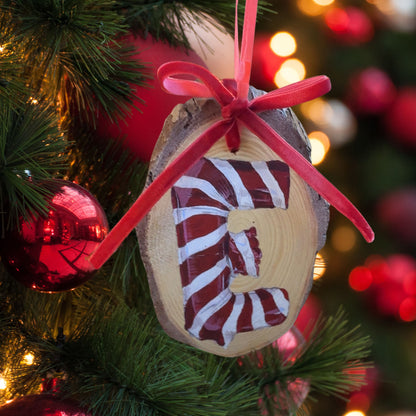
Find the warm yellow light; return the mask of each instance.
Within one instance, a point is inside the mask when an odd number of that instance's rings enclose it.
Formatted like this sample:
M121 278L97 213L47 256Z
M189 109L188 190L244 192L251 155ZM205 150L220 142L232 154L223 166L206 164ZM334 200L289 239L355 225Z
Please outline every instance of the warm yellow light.
M326 270L326 265L325 261L320 253L317 253L314 266L313 279L316 280L320 279L322 277Z
M296 38L295 40L294 36L287 32L278 32L270 39L270 47L275 54L282 57L287 57L291 55L296 51L297 47Z
M0 376L0 390L5 390L7 387L7 383L4 377Z
M321 98L318 98L311 101L301 104L300 108L302 113L308 118L316 124L320 125L327 123L328 117L332 115L330 106L327 101Z
M322 162L325 158L328 151L330 147L330 141L327 135L320 131L314 131L308 135L310 141L311 147L311 161L314 166Z
M332 4L333 2L334 4L334 0L312 0L318 5L323 6L327 6Z
M335 229L332 234L331 238L331 242L334 248L338 251L343 252L347 252L353 249L355 245L357 240L357 236L354 229L349 226L340 226Z
M324 145L318 139L312 138L310 139L311 149L311 162L314 166L319 164L325 159L326 153Z
M304 79L306 74L306 70L304 64L300 60L296 59L288 59L282 64L280 70L275 74L274 81L277 87L281 87L300 81Z
M309 16L317 16L322 14L326 11L325 7L322 6L318 4L312 0L297 0L297 6L301 12Z
M367 416L362 411L356 410L355 411L351 411L346 413L346 414L343 415L345 416Z
M35 98L31 97L29 99L31 103L32 104L36 105L40 102Z
M28 365L32 365L34 361L34 357L35 358L33 354L31 353L27 353L23 358L24 363Z
M0 45L0 52L1 54L4 50L6 48L2 45Z

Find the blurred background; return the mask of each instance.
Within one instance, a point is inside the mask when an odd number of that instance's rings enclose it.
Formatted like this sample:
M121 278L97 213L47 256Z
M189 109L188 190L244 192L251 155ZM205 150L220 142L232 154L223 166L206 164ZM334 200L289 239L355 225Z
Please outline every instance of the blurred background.
M332 312L341 304L345 306L351 319L362 326L372 339L372 355L375 365L373 370L367 372L368 385L351 396L348 404L331 400L331 405L322 401L316 405L314 415L383 416L416 416L416 245L416 31L416 1L412 0L299 0L287 1L275 0L272 7L277 13L263 15L258 25L252 84L267 91L310 76L325 74L331 78L332 91L324 97L299 106L295 111L303 123L312 143L312 159L317 168L354 202L374 228L376 239L372 244L367 244L352 225L336 211L332 210L327 242L321 253L323 264L303 313Z

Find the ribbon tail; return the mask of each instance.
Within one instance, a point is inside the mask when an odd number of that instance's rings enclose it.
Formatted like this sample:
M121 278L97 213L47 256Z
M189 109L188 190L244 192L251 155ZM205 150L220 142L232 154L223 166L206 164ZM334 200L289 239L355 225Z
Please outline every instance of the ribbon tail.
M320 195L335 208L352 222L360 232L368 243L374 241L374 232L363 216L353 204L333 185L320 173L298 152L287 143L284 139L256 114L249 110L240 116L239 120L252 132L274 151L291 168Z
M220 120L214 124L202 134L173 161L160 174L141 194L128 211L114 227L92 255L89 260L94 268L98 269L108 260L134 228L163 196L176 182L185 172L204 156L207 151L220 139L225 135L233 124L233 121L227 120Z

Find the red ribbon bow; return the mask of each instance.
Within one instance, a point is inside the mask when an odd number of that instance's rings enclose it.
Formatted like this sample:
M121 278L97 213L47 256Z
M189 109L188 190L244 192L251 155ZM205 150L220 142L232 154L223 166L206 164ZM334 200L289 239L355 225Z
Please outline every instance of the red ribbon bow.
M237 151L240 143L239 126L243 125L260 139L319 194L340 212L352 221L368 242L374 241L374 233L365 219L350 201L324 177L299 153L287 143L284 139L256 114L263 111L289 107L314 99L328 92L331 87L329 78L325 76L313 77L278 89L249 101L248 96L257 9L258 0L247 0L246 4L241 51L239 51L237 14L238 0L236 0L235 49L235 80L220 80L205 68L189 62L170 62L161 66L158 71L158 77L164 89L173 94L209 98L214 98L221 106L222 119L213 124L203 133L174 160L167 167L139 197L129 210L115 226L90 259L91 264L96 268L101 267L114 252L132 230L160 199L193 164L197 162L215 143L225 136L230 151ZM174 77L178 75L187 75L199 81Z

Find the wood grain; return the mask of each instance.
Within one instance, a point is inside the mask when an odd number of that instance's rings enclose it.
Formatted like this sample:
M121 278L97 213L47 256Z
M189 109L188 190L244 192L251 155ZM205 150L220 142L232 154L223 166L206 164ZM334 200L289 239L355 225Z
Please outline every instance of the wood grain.
M231 286L232 291L243 292L263 287L277 287L286 289L289 293L290 305L288 316L282 324L250 332L238 333L226 349L209 340L197 340L184 329L183 297L178 263L177 242L169 191L136 228L142 258L146 268L156 313L163 328L173 338L208 352L224 356L239 356L269 344L291 328L310 291L313 279L313 269L317 251L324 245L329 215L328 204L295 173L291 169L289 205L287 210L277 209L239 210L229 213L228 231L237 232L255 225L263 256L260 265L260 277L256 279L245 276L236 277ZM147 185L176 157L205 130L220 118L220 109L217 103L211 100L198 100L192 99L183 105L177 106L166 121L151 160ZM300 153L309 158L310 149L309 142L301 124L290 109L263 112L259 115ZM229 152L223 138L211 148L206 157L251 161L256 160L280 160L280 158L247 129L241 129L241 149L234 154ZM256 96L263 93L251 87L250 94Z

